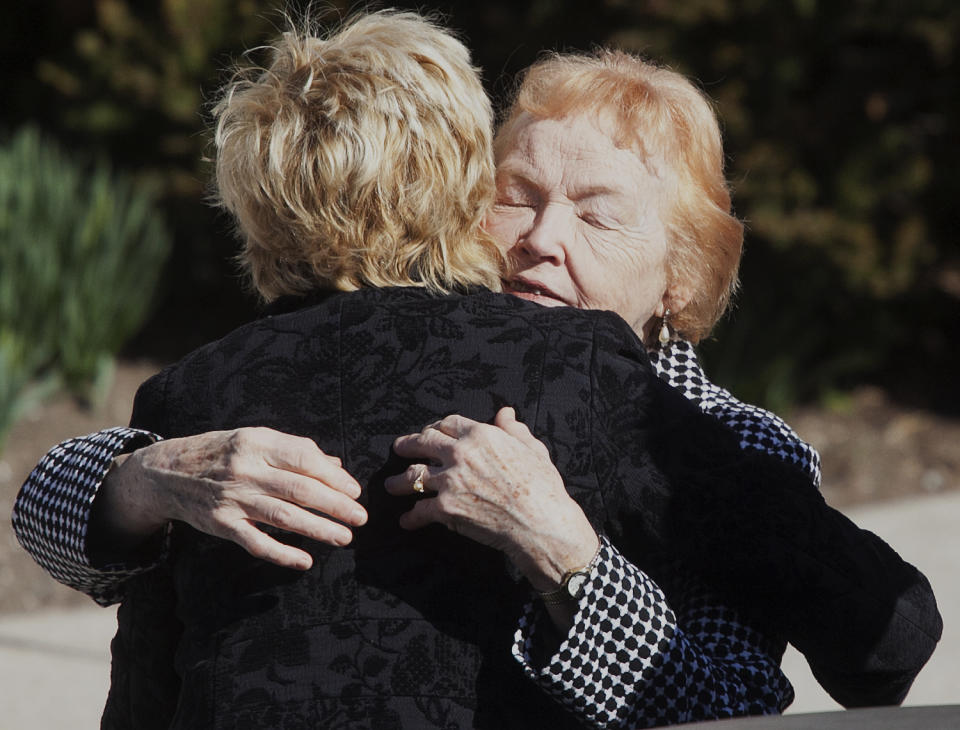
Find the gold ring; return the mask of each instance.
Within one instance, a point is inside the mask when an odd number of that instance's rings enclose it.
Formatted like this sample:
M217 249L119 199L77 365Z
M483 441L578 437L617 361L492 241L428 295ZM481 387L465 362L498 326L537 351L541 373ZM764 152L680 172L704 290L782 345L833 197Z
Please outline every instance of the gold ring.
M426 469L422 469L417 477L414 481L412 485L413 490L417 493L422 494L424 493L424 486L423 479Z

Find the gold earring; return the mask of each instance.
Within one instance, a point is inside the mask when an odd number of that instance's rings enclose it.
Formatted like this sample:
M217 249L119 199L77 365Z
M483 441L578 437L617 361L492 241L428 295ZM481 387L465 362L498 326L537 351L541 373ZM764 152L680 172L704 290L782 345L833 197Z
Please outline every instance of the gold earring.
M661 346L666 346L671 339L671 335L668 323L668 319L670 315L670 311L668 307L663 315L662 324L659 332L658 339Z

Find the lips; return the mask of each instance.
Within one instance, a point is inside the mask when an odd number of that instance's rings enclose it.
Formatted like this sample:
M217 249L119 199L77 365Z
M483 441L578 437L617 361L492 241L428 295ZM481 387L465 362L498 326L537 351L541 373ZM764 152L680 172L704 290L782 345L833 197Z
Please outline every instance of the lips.
M505 291L520 298L546 306L569 306L566 302L540 282L520 277L517 277L505 282Z

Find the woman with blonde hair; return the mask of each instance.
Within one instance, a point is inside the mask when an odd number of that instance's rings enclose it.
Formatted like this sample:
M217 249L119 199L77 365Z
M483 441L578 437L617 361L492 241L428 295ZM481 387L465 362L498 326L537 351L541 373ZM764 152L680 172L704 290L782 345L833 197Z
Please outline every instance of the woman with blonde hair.
M715 118L683 78L646 65L634 66L668 82L670 100L644 127L631 114L647 91L612 72L637 60L617 54L601 57L599 76L570 74L597 61L561 57L532 72L498 141L497 201L487 228L511 252L508 287L520 297L565 309L543 309L485 294L461 295L464 286L499 287L499 259L479 225L492 195L488 107L457 41L406 16L372 16L327 40L288 35L268 73L231 87L218 110L218 178L222 202L235 216L246 246L244 259L258 290L282 309L286 295L358 290L252 324L147 383L138 399L133 423L167 437L247 425L272 426L163 441L106 471L115 452L146 433L119 429L83 445L99 450L91 540L61 575L107 599L129 569L91 570L97 545L127 534L132 543L179 519L278 564L310 570L303 579L279 578L226 544L177 525L170 558L148 576L126 582L123 615L154 613L166 632L172 607L156 600L166 578L178 583L176 615L189 617L178 657L156 662L179 695L181 722L196 710L257 722L284 713L317 723L367 721L366 712L415 724L453 720L496 726L582 722L636 726L783 709L792 694L776 665L783 646L713 599L694 574L703 545L743 547L720 520L701 520L718 498L746 497L761 507L803 504L811 521L827 514L801 469L816 474L816 455L774 416L741 404L705 381L697 392L685 341L702 338L722 311L735 280L742 229L730 213ZM390 515L409 529L438 521L503 553L542 598L523 613L510 661L502 630L527 593L460 537L391 533ZM400 455L429 459L388 484L396 494L422 494L411 508L379 499L389 435L433 421L433 426L396 444ZM614 310L650 345L659 370L682 394L729 427L721 429L650 375L646 352L621 321L571 307ZM845 529L886 568L924 590L923 576L828 514L822 530ZM26 485L18 506L18 532L35 554L46 555L40 516ZM157 651L135 622L123 623L115 645L121 657ZM521 668L568 709L558 716L520 675ZM236 672L240 656L255 657L226 689L209 656ZM371 608L403 638L391 646L374 620L357 630ZM770 607L797 595L793 574L785 574ZM318 678L340 690L306 699L303 688ZM674 490L684 509L675 525L663 507ZM313 441L340 457L367 492L335 462L325 459ZM513 403L554 457L506 410ZM325 590L345 581L359 589L351 598ZM655 551L681 549L679 570ZM583 97L584 78L603 100L592 104ZM745 568L720 564L724 577L741 578ZM768 530L750 539L784 548ZM418 40L437 42L446 64ZM109 709L124 706L124 693L115 689ZM50 482L42 463L32 484ZM697 251L703 239L715 244L712 255ZM452 657L439 671L426 658ZM291 531L282 540L262 523ZM436 420L454 408L467 416ZM700 122L681 115L692 104Z

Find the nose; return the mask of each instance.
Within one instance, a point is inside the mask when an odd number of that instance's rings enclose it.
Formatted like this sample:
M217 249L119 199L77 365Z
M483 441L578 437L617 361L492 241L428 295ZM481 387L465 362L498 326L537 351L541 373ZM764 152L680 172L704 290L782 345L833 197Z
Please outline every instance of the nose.
M533 260L549 262L560 266L565 262L567 248L572 229L570 218L571 210L568 206L555 202L551 202L538 209L528 230L517 243L524 254Z

